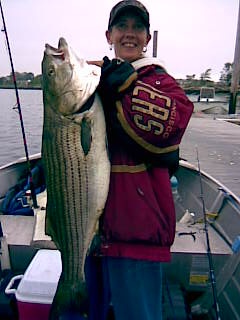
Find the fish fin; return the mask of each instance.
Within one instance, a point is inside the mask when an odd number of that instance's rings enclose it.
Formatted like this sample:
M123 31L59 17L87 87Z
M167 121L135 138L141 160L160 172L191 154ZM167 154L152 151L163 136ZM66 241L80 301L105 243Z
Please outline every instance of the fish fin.
M89 122L86 118L83 118L81 124L81 144L83 151L85 155L86 156L89 152L91 147L92 139L92 133L91 126Z
M61 275L58 285L57 290L54 297L49 316L49 320L65 319L65 315L69 314L74 313L81 315L84 319L88 312L88 297L86 285L84 281L65 282Z

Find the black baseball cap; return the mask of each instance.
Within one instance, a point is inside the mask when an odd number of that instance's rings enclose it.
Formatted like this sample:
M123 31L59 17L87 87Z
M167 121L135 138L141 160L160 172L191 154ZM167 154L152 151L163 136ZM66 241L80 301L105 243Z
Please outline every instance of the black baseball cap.
M148 33L149 33L150 24L149 19L149 13L145 6L139 1L135 0L124 0L119 2L111 9L108 26L108 30L113 26L116 21L116 20L122 13L126 11L131 10L135 11L141 18L143 22L147 29Z

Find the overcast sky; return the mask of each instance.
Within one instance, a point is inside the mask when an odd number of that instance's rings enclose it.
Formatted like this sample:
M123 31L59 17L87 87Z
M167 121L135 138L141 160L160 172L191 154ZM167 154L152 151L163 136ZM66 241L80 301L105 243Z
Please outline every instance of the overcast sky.
M158 58L162 60L169 73L176 77L184 78L188 75L195 74L198 79L201 73L210 68L212 69L212 79L217 80L226 62L233 62L237 28L239 0L142 0L143 4L148 8L150 14L151 34L154 30L158 30ZM114 0L13 0L1 0L12 54L15 71L22 72L32 72L36 75L41 73L41 62L46 42L56 47L60 36L65 37L78 56L91 60L101 59L105 55L111 57L112 53L109 49L105 36L110 10L118 1ZM0 34L0 76L7 76L11 71L4 32ZM152 56L152 40L148 47L147 55ZM2 18L0 24L2 29Z

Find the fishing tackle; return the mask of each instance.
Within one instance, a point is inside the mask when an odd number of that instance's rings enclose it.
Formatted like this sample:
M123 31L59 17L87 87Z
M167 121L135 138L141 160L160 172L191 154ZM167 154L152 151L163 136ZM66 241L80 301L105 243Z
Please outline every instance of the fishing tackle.
M217 295L216 281L214 272L212 256L210 245L208 230L207 214L206 211L204 198L203 191L202 179L200 165L199 157L198 153L198 149L196 146L196 153L197 157L198 169L200 185L200 196L202 203L203 214L204 224L204 229L206 237L207 250L207 254L209 265L209 269L210 277L212 288L214 304L214 308L216 316L216 320L221 320L219 307Z
M28 171L30 183L31 196L32 196L33 203L33 207L36 208L38 207L37 203L36 194L34 189L33 178L32 180L31 166L29 158L29 154L28 151L26 138L21 109L20 101L19 97L18 90L15 73L14 69L12 56L11 52L10 47L8 36L5 22L1 0L0 1L0 7L3 24L3 28L1 29L5 34L8 52L9 57L11 66L12 74L17 103L17 107L19 115L20 122L22 135L24 146L27 163L28 167Z

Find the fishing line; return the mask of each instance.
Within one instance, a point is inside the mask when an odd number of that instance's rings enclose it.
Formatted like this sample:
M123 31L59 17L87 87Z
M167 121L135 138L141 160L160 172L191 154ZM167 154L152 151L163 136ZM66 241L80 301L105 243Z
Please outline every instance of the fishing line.
M205 204L203 192L202 176L201 173L200 164L197 145L196 147L197 161L198 165L198 169L200 185L200 196L202 203L203 214L204 222L204 229L206 237L207 250L207 254L209 265L209 269L210 277L212 288L214 304L214 309L216 314L216 318L217 320L221 320L219 307L217 295L216 281L214 272L212 256L210 245L208 229L208 226L207 217Z
M20 102L17 85L15 72L14 69L12 56L11 52L10 47L8 36L5 22L1 0L0 1L0 7L3 25L3 28L1 29L5 34L6 41L11 67L12 75L14 86L16 97L17 103L17 107L19 115L20 122L22 135L24 146L25 154L27 162L29 178L30 187L33 204L34 208L38 208L36 196L34 188L31 169L31 165L30 163L28 150L25 132Z

